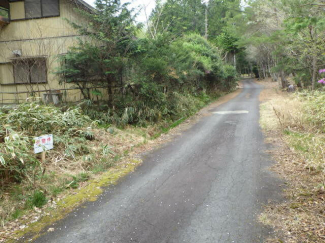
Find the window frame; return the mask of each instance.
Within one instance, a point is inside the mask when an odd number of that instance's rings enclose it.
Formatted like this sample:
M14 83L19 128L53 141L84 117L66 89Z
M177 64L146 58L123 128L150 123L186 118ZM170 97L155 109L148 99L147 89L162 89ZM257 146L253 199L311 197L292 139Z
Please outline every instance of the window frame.
M60 10L60 0L56 0L58 4L58 12L57 16L55 13L55 15L43 16L43 0L38 0L40 1L40 5L41 15L40 17L27 17L26 5L26 1L24 1L24 7L25 15L25 19L35 19L46 18L55 17L59 17L61 13Z
M12 63L13 67L13 72L14 84L16 85L20 85L22 84L27 85L25 84L33 85L44 84L48 83L48 70L47 65L48 67L47 58L45 57L30 57L32 58L17 59ZM44 72L45 70L45 80L40 82L32 82L32 75L31 70L32 66L31 62L35 62L38 60L43 60L45 65ZM16 72L17 66L15 65L20 62L25 62L25 65L28 65L28 78L27 82L17 82Z
M0 18L0 21L8 23L10 23L10 18L11 20L10 15L10 4L7 9L5 6L0 6L0 10L1 8L2 10L7 12L7 18L3 16L2 17L4 18Z

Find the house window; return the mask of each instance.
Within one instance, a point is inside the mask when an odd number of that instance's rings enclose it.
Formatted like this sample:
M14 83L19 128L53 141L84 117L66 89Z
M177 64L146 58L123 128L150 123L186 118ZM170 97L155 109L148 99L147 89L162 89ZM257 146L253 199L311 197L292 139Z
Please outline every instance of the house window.
M5 8L1 6L0 7L0 17L3 17L5 19L9 19L9 9Z
M46 59L44 58L39 58L35 59L28 59L18 60L14 62L14 79L16 84L38 83L46 83L47 81L47 76Z
M3 25L8 24L9 22L9 2L5 0L6 1L0 1L0 26Z
M35 18L46 17L59 16L60 12L59 11L59 0L25 0L25 6L26 18Z

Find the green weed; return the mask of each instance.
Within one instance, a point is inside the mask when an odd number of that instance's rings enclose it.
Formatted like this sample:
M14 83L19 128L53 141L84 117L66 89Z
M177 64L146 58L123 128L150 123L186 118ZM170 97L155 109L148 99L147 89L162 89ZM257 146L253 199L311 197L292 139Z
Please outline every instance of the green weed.
M70 188L75 189L79 187L79 183L82 182L88 181L90 177L89 174L85 173L81 173L75 176L72 176L71 175L72 179L69 183L68 181L67 187Z
M91 171L93 174L97 174L106 170L104 164L98 164L94 165L91 169Z
M90 177L88 173L81 173L76 176L78 177L76 177L78 182L83 182L88 181Z
M19 209L16 209L12 215L13 220L14 219L18 219L19 218L24 214L23 210Z
M54 197L56 197L64 190L63 187L59 186L50 186L49 190L51 195Z
M46 204L47 203L47 199L45 195L42 191L38 191L37 189L32 195L28 197L25 206L28 210L29 209L33 208L34 206L40 208Z

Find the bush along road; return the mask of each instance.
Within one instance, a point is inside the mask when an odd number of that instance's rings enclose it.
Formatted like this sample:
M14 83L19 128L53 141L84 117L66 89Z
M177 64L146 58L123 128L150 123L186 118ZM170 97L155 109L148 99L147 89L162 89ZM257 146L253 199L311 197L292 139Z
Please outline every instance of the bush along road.
M280 181L267 168L273 163L265 151L267 147L259 126L259 94L263 87L250 80L246 80L242 91L238 96L226 103L209 111L209 116L203 117L191 128L161 148L144 155L144 162L136 171L123 179L118 185L106 189L97 201L86 203L75 210L65 218L44 230L45 233L34 242L113 242L117 243L136 242L148 243L161 242L213 243L218 242L260 242L272 235L272 230L261 225L257 219L263 205L273 200L281 200ZM24 237L23 241L29 240Z

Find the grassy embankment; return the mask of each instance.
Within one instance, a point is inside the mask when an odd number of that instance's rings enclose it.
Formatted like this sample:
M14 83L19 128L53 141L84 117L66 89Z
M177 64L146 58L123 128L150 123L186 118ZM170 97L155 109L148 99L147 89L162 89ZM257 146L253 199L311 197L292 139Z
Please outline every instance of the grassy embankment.
M264 213L260 216L260 220L265 224L274 227L277 233L277 239L270 239L270 242L325 242L325 93L317 91L313 92L305 91L299 92L292 94L285 93L276 88L276 84L264 83L267 88L261 93L261 100L264 101L261 106L261 125L267 136L267 141L274 144L274 150L271 152L277 163L272 169L278 173L286 182L285 194L286 198L284 202L279 204L266 206Z
M1 220L0 241L13 241L26 233L39 234L44 227L61 218L81 203L88 200L95 200L102 191L101 187L115 184L120 178L133 171L137 166L141 164L141 160L137 155L154 147L168 140L163 134L174 128L193 115L200 109L217 98L204 96L202 100L200 97L190 97L191 101L181 100L179 119L175 120L164 120L154 123L150 123L145 127L141 127L125 125L123 128L110 125L99 124L83 114L80 107L59 107L47 106L33 102L23 104L14 109L0 108L0 174L2 183L0 190L0 214ZM54 134L54 149L47 152L46 161L41 163L40 156L33 153L33 138L44 134Z

